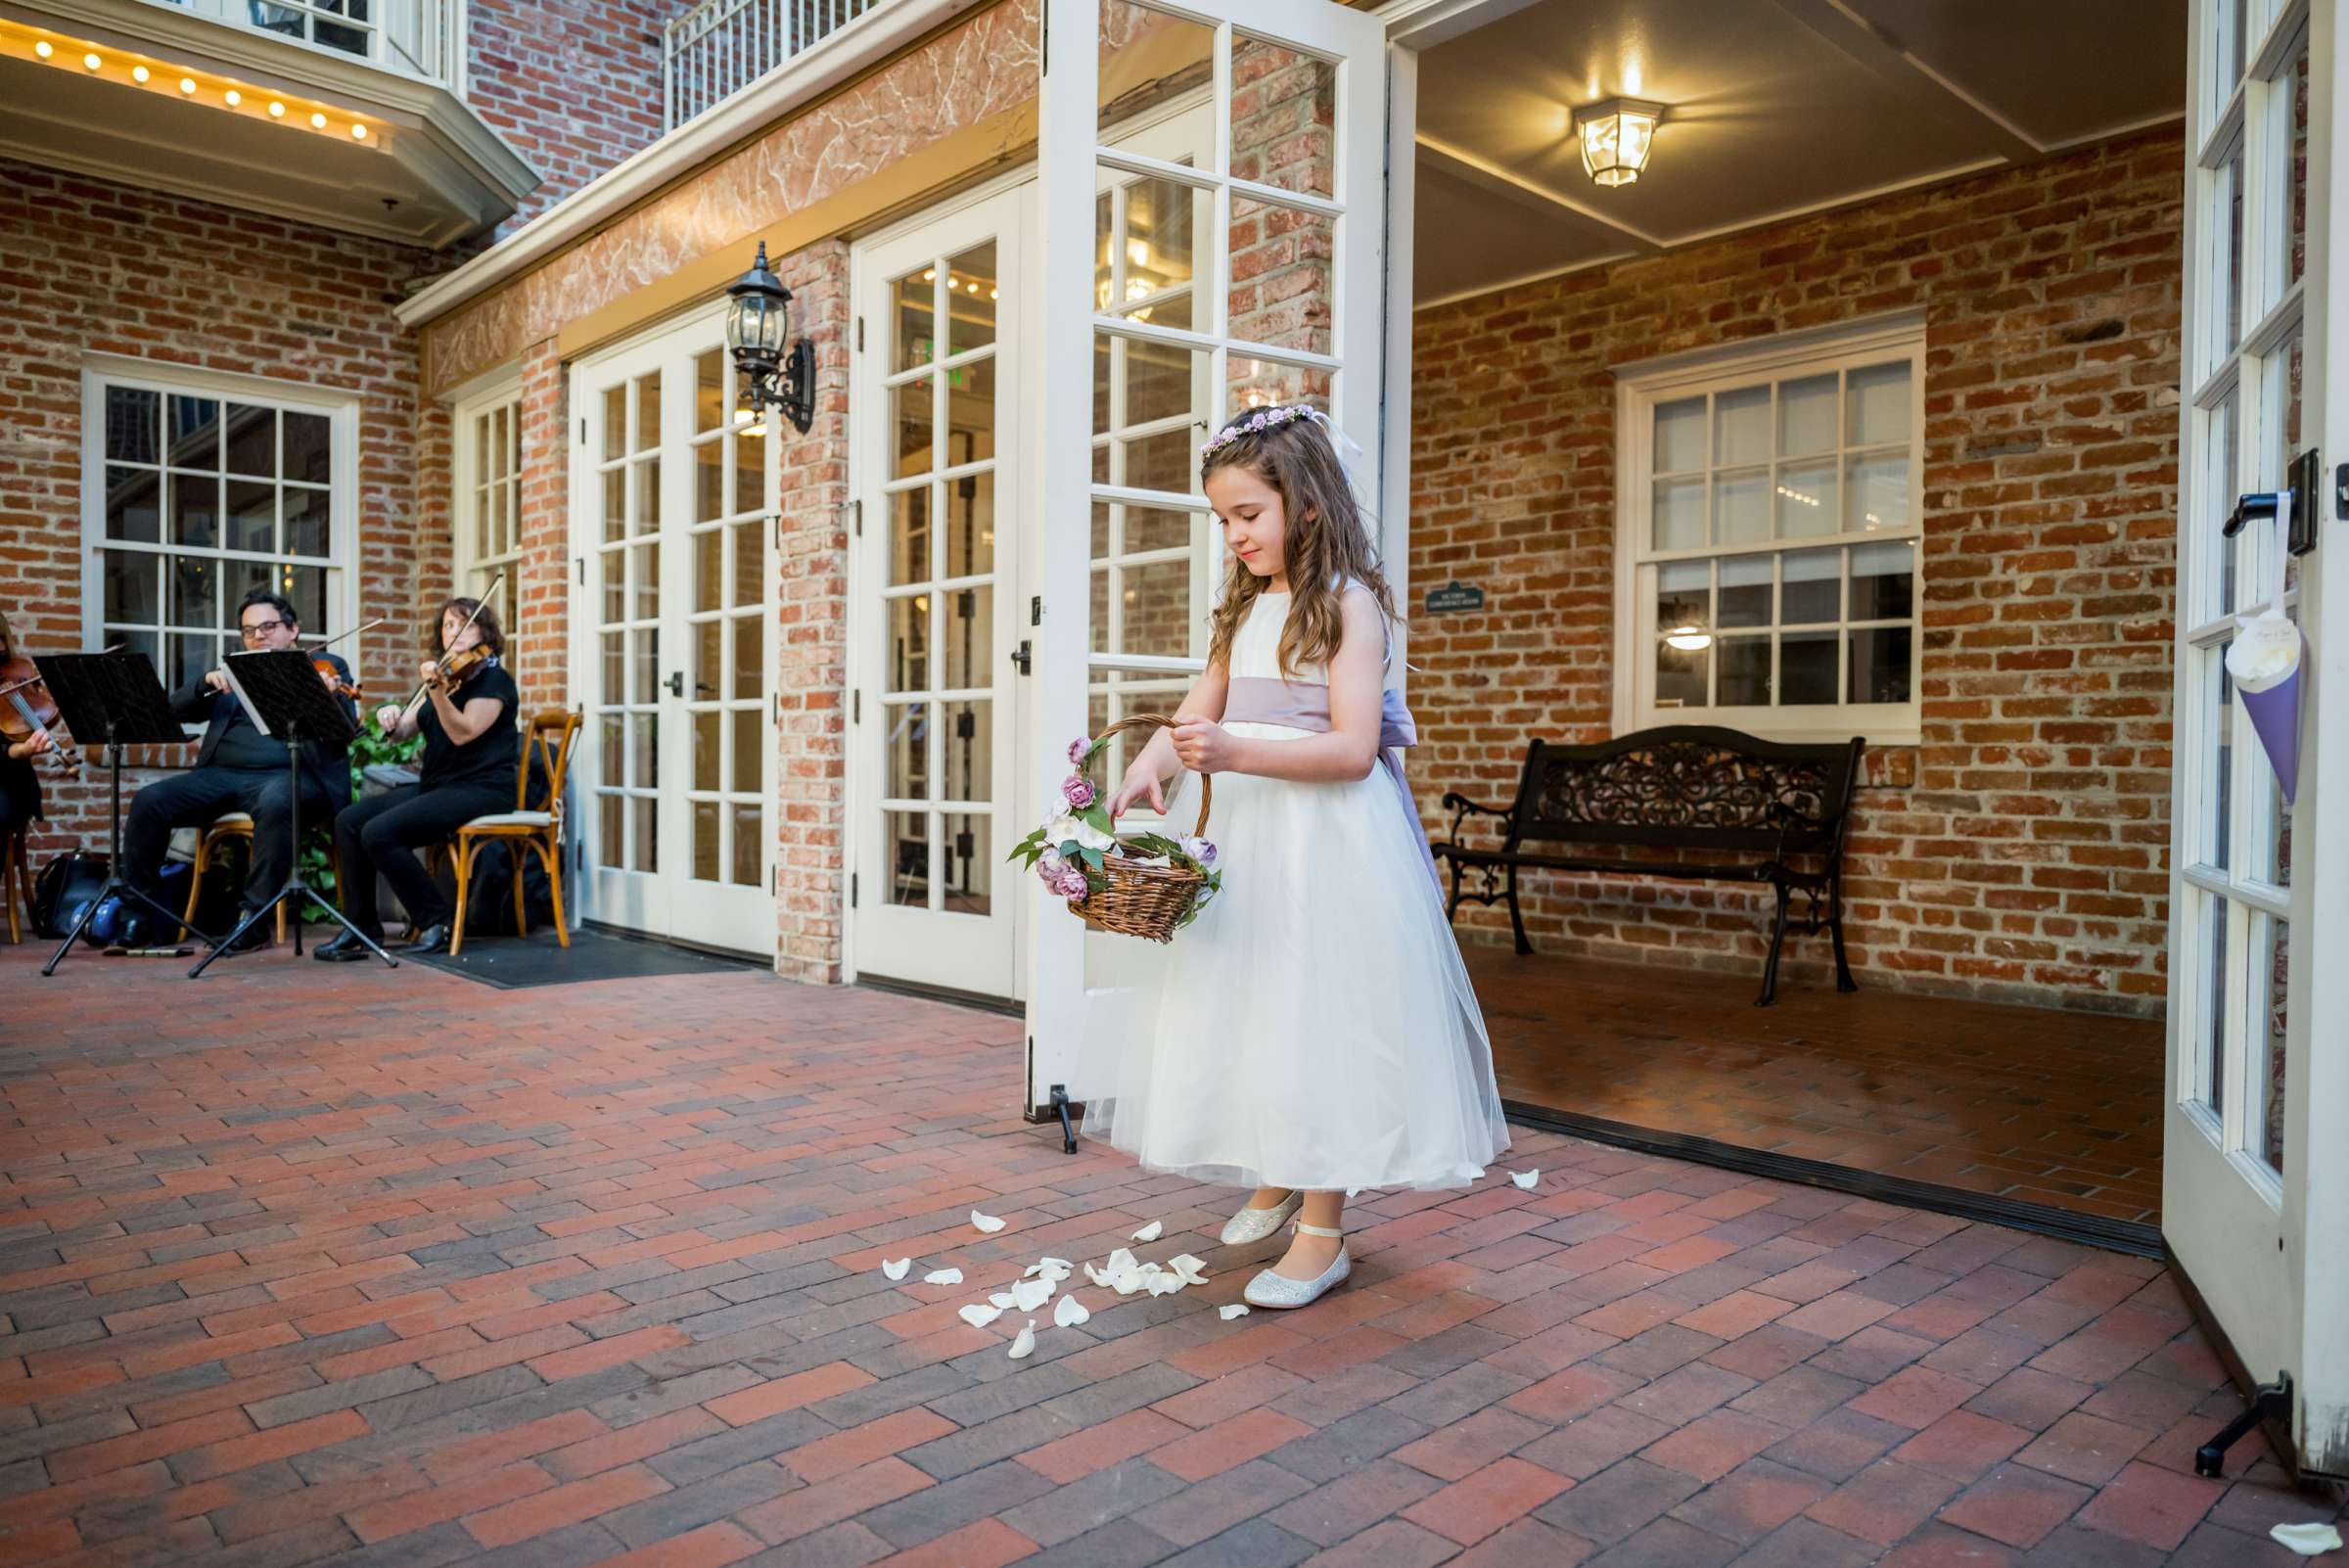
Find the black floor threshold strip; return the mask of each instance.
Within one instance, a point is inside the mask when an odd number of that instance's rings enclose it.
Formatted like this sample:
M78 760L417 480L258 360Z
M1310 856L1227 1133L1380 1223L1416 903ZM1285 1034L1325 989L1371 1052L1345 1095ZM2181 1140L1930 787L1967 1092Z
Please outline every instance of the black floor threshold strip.
M959 1006L1006 1017L1025 1018L1025 1004L1010 999L919 983L867 975L858 977L856 984L862 988L897 995Z
M1502 1101L1504 1113L1514 1123L1645 1153L1674 1157L1751 1175L1842 1191L1883 1202L2012 1227L2102 1249L2155 1259L2163 1257L2162 1239L2157 1226L2075 1213L2054 1207L1880 1174L1820 1161L1746 1148L1705 1137L1648 1129L1512 1100Z

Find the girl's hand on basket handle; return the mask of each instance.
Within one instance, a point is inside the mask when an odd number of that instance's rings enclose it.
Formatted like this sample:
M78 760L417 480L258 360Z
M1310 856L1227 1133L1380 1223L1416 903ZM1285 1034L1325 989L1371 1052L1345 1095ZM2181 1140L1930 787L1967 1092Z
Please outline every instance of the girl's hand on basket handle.
M1146 797L1154 809L1163 815L1167 808L1162 780L1153 772L1142 767L1142 760L1137 759L1136 764L1128 770L1109 801L1109 812L1113 819L1120 817L1138 801Z
M1186 768L1203 774L1233 770L1237 766L1240 742L1220 724L1209 719L1177 715L1177 725L1170 732L1176 756Z

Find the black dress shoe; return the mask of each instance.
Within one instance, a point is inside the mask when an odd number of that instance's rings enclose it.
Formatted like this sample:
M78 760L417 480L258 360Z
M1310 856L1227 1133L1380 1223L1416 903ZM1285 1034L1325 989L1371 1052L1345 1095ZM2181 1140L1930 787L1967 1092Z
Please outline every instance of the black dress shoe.
M257 949L267 945L270 939L269 921L265 917L255 920L239 935L227 942L224 950L230 953L242 953Z
M445 952L449 945L449 925L444 922L438 922L424 928L408 943L403 950L413 953L426 954Z
M313 957L321 961L338 962L358 960L371 956L370 949L354 935L345 931L313 950Z

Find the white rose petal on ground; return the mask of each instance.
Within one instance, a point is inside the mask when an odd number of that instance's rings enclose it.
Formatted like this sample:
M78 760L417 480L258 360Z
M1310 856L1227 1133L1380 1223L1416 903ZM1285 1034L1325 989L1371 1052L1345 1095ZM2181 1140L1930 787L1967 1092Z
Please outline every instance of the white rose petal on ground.
M1163 1222L1154 1221L1134 1232L1131 1239L1145 1243L1158 1239L1163 1233L1164 1226Z
M1036 1338L1034 1320L1030 1319L1015 1338L1008 1352L1009 1358L1015 1360L1025 1359L1033 1353L1036 1347Z
M1113 1276L1138 1267L1138 1261L1132 1252L1126 1248L1119 1248L1110 1255L1103 1265L1103 1271Z
M1346 1190L1346 1199L1351 1200L1359 1195L1362 1189L1351 1187Z
M1014 1296L1009 1292L994 1292L989 1298L990 1302L999 1311L1010 1309L1014 1302Z
M1184 1279L1178 1275L1169 1272L1161 1272L1150 1276L1148 1283L1149 1292L1153 1297L1174 1293L1183 1288L1185 1283Z
M1511 1178L1514 1184L1521 1189L1531 1189L1535 1187L1540 1177L1539 1170L1525 1172L1511 1172Z
M2336 1527L2326 1523L2278 1524L2271 1529L2271 1538L2302 1556L2313 1556L2338 1549L2343 1545L2343 1539Z
M905 1278L911 1265L911 1260L907 1258L883 1263L881 1268L886 1277L892 1281L899 1281Z
M1138 1268L1129 1268L1120 1271L1112 1278L1111 1286L1120 1296L1129 1296L1146 1288L1150 1275Z
M973 1304L959 1308L957 1316L974 1327L984 1327L1001 1314L1001 1308Z
M1206 1283L1208 1278L1201 1260L1192 1255L1184 1254L1172 1259L1169 1266L1173 1272L1186 1284L1195 1285Z
M1053 1281L1037 1279L1019 1281L1013 1285L1011 1291L1014 1307L1022 1313L1033 1312L1051 1297L1056 1287Z
M1089 1281L1097 1287L1109 1288L1111 1276L1088 1261L1082 1268Z
M1043 1274L1055 1274L1059 1277L1066 1278L1074 1267L1066 1260L1051 1257L1047 1257L1024 1269L1024 1278Z
M1230 1303L1218 1308L1220 1315L1225 1322L1247 1314L1251 1311L1248 1306L1242 1303Z
M965 1280L962 1272L957 1267L929 1272L924 1277L924 1283L935 1285L952 1285L961 1283Z
M972 1225L983 1233L990 1234L1003 1228L1006 1222L1003 1219L987 1215L975 1209L970 1214Z
M1052 1318L1054 1325L1065 1327L1082 1324L1090 1317L1089 1311L1081 1304L1074 1295L1063 1295L1056 1302Z

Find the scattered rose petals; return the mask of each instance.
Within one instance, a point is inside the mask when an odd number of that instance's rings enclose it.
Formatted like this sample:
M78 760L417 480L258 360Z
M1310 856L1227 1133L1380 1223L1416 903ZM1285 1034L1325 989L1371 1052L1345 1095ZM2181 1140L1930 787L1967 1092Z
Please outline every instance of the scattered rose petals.
M1538 1182L1540 1176L1539 1170L1524 1172L1511 1172L1511 1180L1520 1189L1533 1189Z
M1015 1360L1025 1359L1033 1353L1036 1347L1034 1320L1030 1319L1017 1335L1008 1352L1009 1358Z
M970 1214L972 1223L980 1232L990 1234L1003 1228L1006 1222L1000 1218L987 1215L975 1209Z
M1014 1308L1023 1313L1033 1312L1052 1296L1056 1283L1046 1280L1021 1280L1011 1287Z
M1089 1281L1097 1287L1108 1288L1112 1277L1089 1262L1082 1267Z
M2312 1556L2338 1549L2343 1545L2343 1539L2336 1527L2326 1523L2300 1523L2296 1524L2279 1524L2271 1528L2270 1537L2302 1556Z
M911 1260L907 1258L883 1263L881 1268L886 1277L893 1281L902 1280L910 1269Z
M1171 1260L1169 1266L1173 1272L1186 1284L1195 1285L1207 1283L1207 1277L1202 1261L1193 1255L1183 1254Z
M1009 1292L994 1292L989 1298L990 1302L999 1311L1008 1309L1014 1304L1014 1296Z
M1117 1274L1138 1267L1138 1262L1131 1250L1125 1248L1119 1248L1110 1255L1103 1265L1104 1271L1113 1276Z
M963 1272L957 1267L932 1271L924 1276L924 1283L935 1285L952 1285L964 1282Z
M1042 1275L1064 1278L1072 1271L1073 1267L1068 1261L1056 1258L1047 1257L1024 1270L1024 1277Z
M1160 1272L1150 1276L1148 1280L1148 1291L1153 1297L1174 1293L1182 1289L1185 1283L1184 1279L1178 1275L1169 1272Z
M1250 1310L1248 1306L1242 1303L1230 1303L1218 1308L1220 1315L1225 1322L1248 1314Z
M984 1327L1001 1314L1001 1308L973 1304L959 1308L957 1316L974 1327Z
M1056 1326L1068 1327L1083 1323L1091 1314L1072 1294L1061 1296L1055 1304L1053 1321Z
M1154 1241L1162 1235L1164 1227L1163 1222L1154 1221L1134 1232L1131 1239L1142 1242Z

